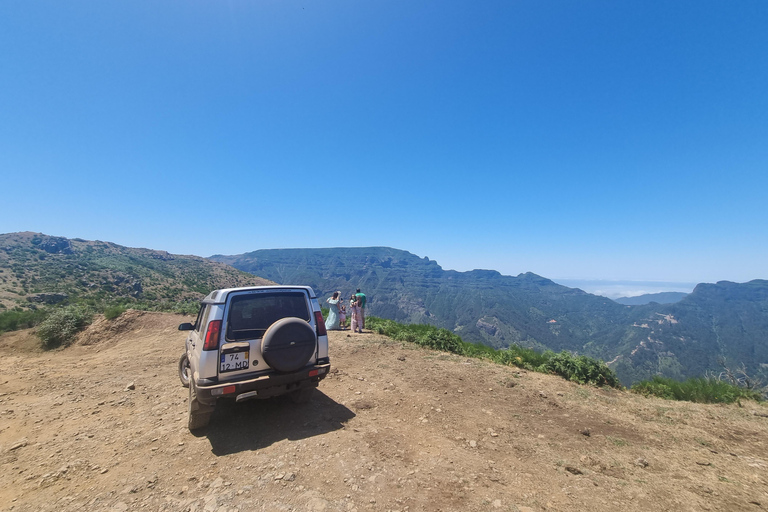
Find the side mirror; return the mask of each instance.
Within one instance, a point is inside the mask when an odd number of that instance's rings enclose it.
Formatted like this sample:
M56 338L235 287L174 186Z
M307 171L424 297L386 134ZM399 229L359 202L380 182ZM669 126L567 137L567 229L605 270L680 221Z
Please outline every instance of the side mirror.
M191 323L190 323L186 322L188 323L183 323L179 325L178 330L181 331L190 331L194 329L194 325Z

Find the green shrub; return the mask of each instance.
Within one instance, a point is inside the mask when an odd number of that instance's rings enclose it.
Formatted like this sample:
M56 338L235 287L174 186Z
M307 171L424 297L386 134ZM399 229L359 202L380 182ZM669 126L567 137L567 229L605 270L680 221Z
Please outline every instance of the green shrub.
M630 389L633 393L640 394L647 397L650 396L655 396L661 398L670 400L675 399L672 389L664 380L657 376L651 380L647 380L635 383Z
M170 311L177 313L187 315L196 315L200 307L200 301L194 300L189 300L185 301L176 303L176 306Z
M60 346L68 346L73 340L75 335L81 330L89 324L93 314L86 307L75 305L71 305L53 310L40 324L37 328L36 334L41 340L43 348L48 349L54 348Z
M389 337L394 340L414 343L426 347L469 357L486 359L501 364L521 367L533 371L555 374L576 382L601 386L622 387L615 373L604 362L584 356L574 356L566 351L556 354L550 350L542 353L515 345L503 350L497 350L486 345L464 342L460 337L448 330L429 325L419 324L404 325L393 321L376 317L367 317L366 326L376 333Z
M452 333L446 329L436 329L438 330L431 331L420 337L416 337L416 343L433 349L464 355L463 342L460 337Z
M545 364L553 354L551 351L541 353L529 348L521 347L517 345L512 345L506 349L494 351L491 358L497 362L507 365L513 365L533 371L542 371L541 366Z
M132 309L141 311L164 312L176 313L186 315L196 315L200 306L200 300L189 299L178 301L154 301L138 300L127 298L120 298L117 300L110 300L92 296L78 301L78 304L90 307L93 311L102 312L109 320L117 317L128 309Z
M4 332L33 327L41 322L46 313L45 310L37 309L39 310L13 310L0 313L0 333Z
M742 399L761 401L763 397L760 392L742 387L711 377L703 377L691 378L682 382L659 376L654 376L651 380L641 381L632 386L631 391L646 396L655 396L660 398L695 402L700 403L732 403Z
M594 384L600 386L607 385L613 387L622 387L617 376L604 362L584 356L575 356L565 351L555 354L547 351L544 355L551 354L546 362L539 367L539 371L553 373L561 376L569 380L584 384Z
M118 305L114 306L107 307L104 311L104 315L107 320L113 320L117 318L123 314L127 310L126 306Z
M398 341L402 341L406 342L415 343L417 339L415 333L406 330L402 330L393 334L392 339Z

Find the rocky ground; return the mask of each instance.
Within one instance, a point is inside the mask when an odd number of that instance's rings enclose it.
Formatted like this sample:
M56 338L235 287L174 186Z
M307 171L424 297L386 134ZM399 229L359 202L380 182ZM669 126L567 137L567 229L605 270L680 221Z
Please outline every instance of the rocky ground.
M580 386L552 377L404 345L373 334L330 333L332 370L309 404L296 405L283 398L218 406L208 430L195 436L186 429L187 392L179 383L175 369L185 335L175 329L184 317L130 311L115 321L98 320L72 348L41 353L30 331L7 333L0 338L0 510L31 511L387 511L768 510L768 407L753 403L729 406L678 403L640 397L622 391Z

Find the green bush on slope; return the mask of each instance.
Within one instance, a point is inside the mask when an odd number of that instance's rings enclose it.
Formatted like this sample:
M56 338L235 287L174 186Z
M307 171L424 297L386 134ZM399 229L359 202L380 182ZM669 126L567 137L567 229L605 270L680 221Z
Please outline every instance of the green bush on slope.
M105 308L103 313L105 318L108 320L113 320L117 318L123 314L127 309L127 307L123 305L117 305L111 306Z
M557 354L553 354L540 368L546 372L558 374L569 380L585 384L595 384L601 386L606 385L619 388L622 387L616 375L604 362L584 356L576 356L564 351Z
M41 322L45 316L45 310L13 310L0 313L0 333L8 331L13 331L33 327Z
M701 378L691 378L682 382L659 376L655 376L651 379L635 383L629 391L646 396L652 396L672 400L688 401L700 403L732 403L742 399L754 400L759 401L763 399L762 394L754 389L749 389L711 377Z
M557 354L550 351L540 353L533 350L513 345L507 349L499 350L483 345L464 342L460 337L448 330L422 324L405 325L390 320L373 317L367 317L366 326L375 332L399 341L403 341L434 349L469 357L487 359L500 364L517 366L533 371L556 374L570 380L584 384L592 384L600 386L622 387L615 373L603 362L584 356L576 356L564 351Z
M75 335L89 324L93 315L90 310L82 306L73 305L63 307L54 309L37 327L36 334L41 340L43 348L50 349L60 346L68 346L73 340Z

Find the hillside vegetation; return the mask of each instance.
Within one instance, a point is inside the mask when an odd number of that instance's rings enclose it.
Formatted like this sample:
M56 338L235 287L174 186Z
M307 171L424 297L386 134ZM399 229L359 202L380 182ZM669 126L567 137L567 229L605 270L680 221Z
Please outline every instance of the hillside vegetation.
M321 297L339 289L346 293L360 287L369 298L368 310L370 314L406 323L426 323L447 329L469 342L480 342L494 348L504 348L516 345L558 352L565 350L607 361L625 385L659 375L677 379L683 379L720 371L722 361L735 368L744 364L750 374L768 380L768 281L758 280L740 284L727 282L698 285L692 293L674 304L621 305L611 300L557 284L533 273L505 276L493 270L475 270L468 272L445 271L434 261L400 250L382 247L363 248L295 249L261 250L234 256L213 255L212 259L281 283L310 284Z
M604 362L585 356L575 356L565 351L557 354L551 351L540 352L515 345L503 350L494 349L482 344L465 342L458 336L447 330L424 324L413 324L407 325L375 317L368 317L365 325L376 333L385 335L394 340L413 343L417 345L462 356L483 359L499 364L518 367L542 373L557 375L574 382L599 386L622 387L616 375Z
M5 315L7 327L11 324L22 327L35 320L35 315L29 311L48 306L65 303L89 304L101 309L110 304L121 304L152 309L173 310L186 301L194 303L213 289L230 286L270 284L267 280L200 257L175 255L164 251L124 247L113 243L51 236L38 233L25 232L0 235L0 311L16 310L14 314Z

